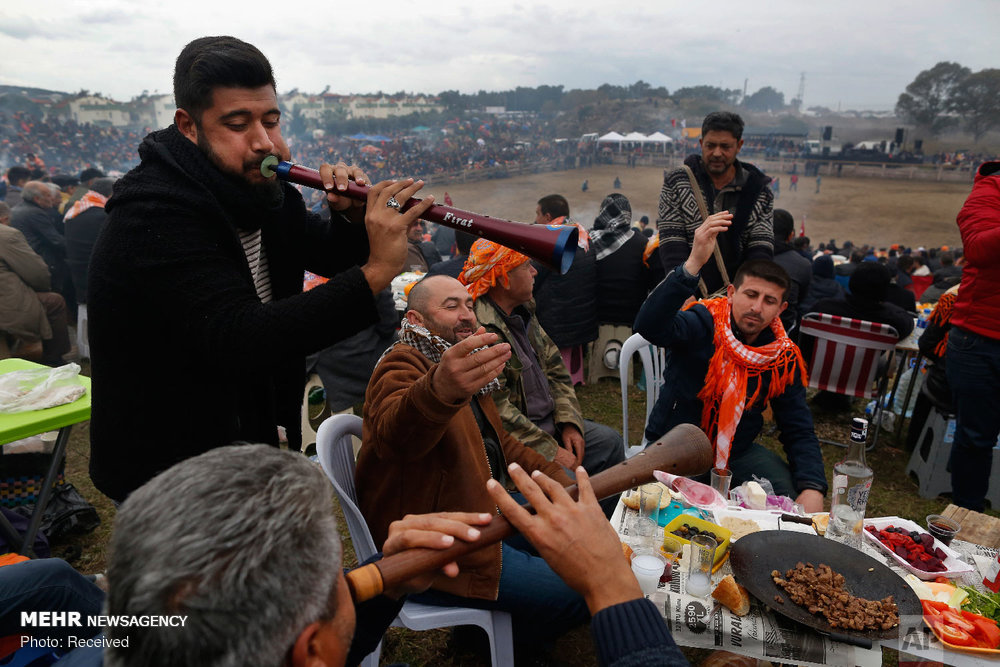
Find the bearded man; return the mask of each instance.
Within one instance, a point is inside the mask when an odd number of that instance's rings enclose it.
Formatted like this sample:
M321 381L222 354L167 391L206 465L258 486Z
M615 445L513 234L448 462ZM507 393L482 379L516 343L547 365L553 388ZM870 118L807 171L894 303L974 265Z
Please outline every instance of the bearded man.
M362 445L357 462L356 481L359 504L377 543L386 538L391 523L408 515L450 510L499 514L485 484L493 478L506 489L515 490L507 469L514 462L529 472L539 470L565 486L571 482L561 468L512 437L505 429L491 395L500 388L496 378L511 355L511 349L477 323L472 297L460 282L446 275L426 276L410 290L407 313L401 324L400 342L386 352L375 367L366 396ZM553 638L587 619L585 601L559 578L542 559L526 551L526 544L509 541L470 553L458 561L461 572L456 578L437 577L426 600L434 604L505 610L512 614L515 644L525 648Z
M669 355L662 391L647 421L645 438L651 443L679 423L698 424L715 445L715 467L731 469L735 486L756 476L769 479L777 494L792 497L809 512L821 511L827 486L821 451L805 396L805 365L797 346L787 337L779 317L786 307L790 280L786 271L770 260L750 260L739 268L725 297L700 301L683 310L684 303L695 294L702 268L713 254L716 237L731 226L730 220L715 217L697 229L690 255L650 294L637 316L635 330L655 345L667 348ZM788 461L755 442L763 425L762 411L770 401Z
M733 224L719 234L717 240L727 275L731 280L739 266L749 259L770 259L773 254L773 192L768 185L771 179L756 167L737 158L743 144L744 121L736 113L717 111L705 116L699 143L703 154L688 156L681 167L665 172L663 186L660 194L657 224L659 235L659 252L663 267L668 270L685 261L693 244L695 231L706 221L729 220ZM705 295L713 293L725 285L716 260L711 260L702 270Z
M402 215L398 206L422 186L410 180L375 184L363 205L338 196L349 180L367 181L362 171L344 164L320 166L331 211L328 222L307 211L300 194L288 184L264 178L259 166L271 154L286 160L290 154L282 136L274 77L269 62L256 47L231 37L204 37L187 44L177 59L174 75L175 123L146 137L139 149L141 164L117 182L106 208L108 219L95 247L90 267L88 303L94 398L91 429L91 476L97 488L117 502L173 463L240 440L278 445L278 425L285 426L291 448L298 448L305 357L378 321L375 297L401 271L406 254L406 230L431 205L432 197ZM303 294L303 275L306 269L331 280Z

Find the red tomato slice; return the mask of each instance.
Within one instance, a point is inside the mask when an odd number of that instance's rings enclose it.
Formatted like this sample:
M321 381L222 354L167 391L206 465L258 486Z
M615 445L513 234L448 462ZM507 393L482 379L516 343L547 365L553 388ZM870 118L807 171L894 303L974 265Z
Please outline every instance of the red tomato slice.
M928 600L921 600L921 604L925 615L932 616L940 616L942 612L951 608L946 603L938 601Z
M942 620L950 626L960 629L970 634L974 632L975 626L973 623L966 619L958 612L950 610L944 610L942 613Z
M933 619L932 622L934 629L942 640L948 643L960 646L976 646L977 642L973 636L967 632L959 628L953 627L938 619Z
M947 577L941 576L937 576L934 580L935 583L951 584L952 582Z
M1000 645L1000 628L990 619L980 617L972 620L975 627L974 635L980 640L984 648L995 649Z

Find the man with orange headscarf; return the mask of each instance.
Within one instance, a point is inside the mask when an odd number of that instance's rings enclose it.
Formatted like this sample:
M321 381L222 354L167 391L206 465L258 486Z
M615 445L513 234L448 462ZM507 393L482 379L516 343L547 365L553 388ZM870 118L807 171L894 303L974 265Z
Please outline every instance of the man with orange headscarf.
M684 302L696 293L701 269L712 256L716 237L732 223L728 220L708 220L695 231L692 250L685 263L675 267L647 299L636 318L635 330L652 343L667 348L671 357L664 373L664 385L646 425L646 437L651 443L679 423L690 423L701 426L715 446L715 467L731 469L734 485L751 480L753 475L769 479L778 495L793 497L809 512L822 511L827 485L823 462L811 415L805 400L805 366L798 348L786 335L779 316L786 307L790 279L784 269L770 260L752 260L740 266L725 297L700 301L683 310ZM755 442L763 425L762 411L770 401L788 462Z
M500 389L492 394L506 431L522 443L570 471L582 464L589 474L594 474L624 460L623 440L615 430L583 418L568 371L558 348L538 323L532 297L535 270L527 256L481 238L473 246L460 278L475 300L475 313L480 325L511 347L511 358L498 378ZM607 500L601 502L608 514L614 510L614 503Z

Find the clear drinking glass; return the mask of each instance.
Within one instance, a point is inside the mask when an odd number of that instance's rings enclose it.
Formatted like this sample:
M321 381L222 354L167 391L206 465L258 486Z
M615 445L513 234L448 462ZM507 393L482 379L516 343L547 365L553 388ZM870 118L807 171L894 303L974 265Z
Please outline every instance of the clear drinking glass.
M717 544L715 540L705 535L695 535L690 540L690 555L689 570L686 588L688 594L700 597L707 597L711 591L711 576Z

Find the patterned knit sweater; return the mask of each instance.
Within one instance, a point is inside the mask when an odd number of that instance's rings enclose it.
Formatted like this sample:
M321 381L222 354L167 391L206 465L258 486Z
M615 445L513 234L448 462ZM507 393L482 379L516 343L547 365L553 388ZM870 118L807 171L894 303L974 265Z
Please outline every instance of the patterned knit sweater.
M710 214L717 212L717 203L735 200L735 205L729 205L729 211L735 215L730 229L719 235L718 240L730 280L742 262L751 259L771 259L773 254L773 195L768 185L771 179L751 164L736 161L737 175L733 182L722 189L718 198L713 198L714 189L699 155L691 155L684 162L693 170ZM686 172L682 167L665 172L659 203L657 226L660 240L659 251L665 271L669 271L686 260L693 244L694 233L703 221L696 198ZM710 292L723 287L722 278L713 259L700 272Z

